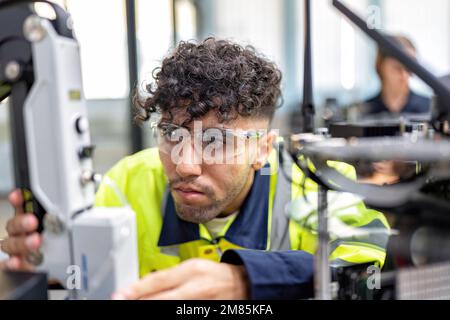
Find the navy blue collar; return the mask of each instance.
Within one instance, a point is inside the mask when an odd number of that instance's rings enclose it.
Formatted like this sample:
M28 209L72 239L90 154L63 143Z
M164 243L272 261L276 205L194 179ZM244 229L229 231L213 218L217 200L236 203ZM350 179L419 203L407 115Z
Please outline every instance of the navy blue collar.
M224 237L227 241L239 246L250 249L265 250L267 245L268 231L269 192L270 190L270 175L261 175L261 170L257 170L255 174L253 183L248 195L240 209L239 213L227 231ZM158 244L158 246L165 246L176 245L201 239L200 234L199 225L181 220L176 213L174 201L169 191L168 192L165 205L163 224ZM267 163L265 167L271 167Z
M409 92L408 98L405 104L399 113L425 113L429 112L431 101L429 98L419 95L411 90ZM385 105L380 92L379 94L372 98L366 101L369 106L368 114L387 113L391 113L390 112L386 105Z

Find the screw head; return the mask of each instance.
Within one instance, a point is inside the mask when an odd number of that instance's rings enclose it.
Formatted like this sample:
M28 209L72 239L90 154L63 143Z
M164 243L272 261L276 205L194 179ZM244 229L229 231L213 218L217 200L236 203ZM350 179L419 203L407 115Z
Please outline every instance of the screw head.
M46 34L47 34L45 29L42 24L42 19L38 16L33 14L33 15L28 16L25 21L23 27L23 32L26 39L31 42L38 42L45 38Z
M4 70L4 74L7 79L12 82L17 80L20 77L21 73L21 68L20 64L16 61L11 61L7 63Z
M44 259L43 255L41 251L33 251L35 252L30 252L26 257L27 263L28 261L31 265L38 266L42 264Z
M44 218L44 229L54 234L58 234L62 233L65 229L63 222L58 218L58 216L50 214L46 214Z

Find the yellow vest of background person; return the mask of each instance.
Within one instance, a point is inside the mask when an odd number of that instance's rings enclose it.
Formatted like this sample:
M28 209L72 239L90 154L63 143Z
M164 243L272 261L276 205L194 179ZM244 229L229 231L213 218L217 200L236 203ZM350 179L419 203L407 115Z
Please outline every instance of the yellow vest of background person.
M151 148L127 157L118 162L107 174L108 179L113 181L116 187L111 187L111 183L102 183L96 195L96 206L121 206L123 201L118 194L122 193L124 197L136 214L137 225L139 265L141 277L150 272L174 266L184 260L196 257L219 261L222 253L231 248L261 250L301 250L311 253L315 252L317 244L317 234L314 227L317 215L317 207L313 203L314 196L317 192L317 185L311 179L305 179L301 170L293 162L283 161L283 166L287 172L287 177L278 170L277 152L273 152L264 168L256 172L253 185L238 215L227 223L215 239L212 238L204 225L185 222L177 217L172 197L167 189L167 181L157 148ZM332 266L343 266L362 263L373 263L382 267L386 256L386 247L390 228L382 213L366 208L362 201L354 197L349 202L349 195L334 193L329 198L336 198L336 202L330 201L331 226L341 230L342 237L332 237L330 243L330 260ZM332 166L346 176L355 179L354 168L347 164L334 162ZM261 174L262 170L271 171L270 175Z

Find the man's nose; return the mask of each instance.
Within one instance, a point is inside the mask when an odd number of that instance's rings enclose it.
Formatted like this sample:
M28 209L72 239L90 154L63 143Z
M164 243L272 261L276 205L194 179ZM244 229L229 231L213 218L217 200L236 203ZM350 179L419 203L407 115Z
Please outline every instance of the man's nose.
M409 79L411 76L410 72L406 69L402 69L402 75L403 79L408 80L409 80Z
M176 171L179 176L185 178L191 176L200 176L202 172L201 159L202 161L201 155L194 151L194 146L189 144L183 148L183 152L181 153L181 157L178 162L176 166Z

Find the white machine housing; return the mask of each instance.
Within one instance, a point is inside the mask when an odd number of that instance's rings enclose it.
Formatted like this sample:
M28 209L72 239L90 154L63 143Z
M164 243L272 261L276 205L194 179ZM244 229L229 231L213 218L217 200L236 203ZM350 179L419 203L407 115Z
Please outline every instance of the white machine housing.
M138 280L137 239L135 213L127 206L116 208L94 208L95 183L87 178L93 177L93 167L91 155L91 146L85 98L83 94L79 47L76 40L58 35L49 21L33 15L24 24L32 22L41 34L32 41L32 52L35 80L24 106L24 114L31 187L33 194L47 211L45 228L43 234L44 242L42 248L43 260L38 269L47 271L50 278L57 279L70 290L71 298L86 299L109 299L113 291Z

